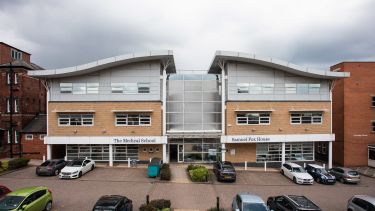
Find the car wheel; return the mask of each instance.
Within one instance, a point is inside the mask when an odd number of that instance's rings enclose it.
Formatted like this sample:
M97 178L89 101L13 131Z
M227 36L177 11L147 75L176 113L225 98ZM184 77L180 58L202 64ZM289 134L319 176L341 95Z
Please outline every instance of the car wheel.
M79 172L78 178L81 178L82 176L82 172Z
M321 183L321 179L319 178L318 177L316 181L318 182L316 183Z
M297 184L297 181L295 177L293 177L293 182Z
M54 172L54 174L56 177L59 173L59 170L57 168Z
M47 211L51 211L52 209L52 201L48 201L48 203L46 205L44 210Z
M344 178L340 178L340 182L344 184L345 182Z
M94 168L94 165L91 166L91 171L94 170L95 166Z
M281 174L285 176L284 172L285 171L281 170Z

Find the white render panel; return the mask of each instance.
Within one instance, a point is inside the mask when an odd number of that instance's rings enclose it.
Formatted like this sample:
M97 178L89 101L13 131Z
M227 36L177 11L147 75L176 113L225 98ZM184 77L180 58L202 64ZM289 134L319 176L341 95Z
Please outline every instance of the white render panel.
M335 141L335 135L333 134L287 134L283 135L240 135L226 136L222 136L221 141L221 143L263 143L284 142L316 142L325 141L323 142Z
M167 144L167 137L165 136L46 136L44 142L46 144Z

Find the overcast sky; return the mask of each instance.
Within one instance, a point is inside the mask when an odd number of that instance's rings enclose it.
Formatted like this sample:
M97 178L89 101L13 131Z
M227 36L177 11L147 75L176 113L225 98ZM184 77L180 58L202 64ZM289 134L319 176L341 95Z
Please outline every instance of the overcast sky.
M46 68L58 68L78 65L100 59L133 52L143 52L153 50L173 50L177 69L207 69L216 50L238 51L276 58L312 68L327 69L332 65L345 60L375 61L375 0L315 0L311 1L295 0L250 1L188 0L113 1L105 0L88 0L84 1L70 0L33 1L25 0L0 0L0 40L32 54L32 61Z

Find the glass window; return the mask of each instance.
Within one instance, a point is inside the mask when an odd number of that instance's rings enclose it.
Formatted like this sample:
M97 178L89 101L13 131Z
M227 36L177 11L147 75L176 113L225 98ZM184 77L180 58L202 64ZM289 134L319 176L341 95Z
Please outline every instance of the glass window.
M320 84L309 84L309 94L319 94L320 92Z
M7 73L7 84L10 84L11 82L11 77L9 73Z
M310 93L308 91L308 86L309 88L308 84L297 84L297 94L306 94Z
M15 143L19 143L20 138L20 134L19 131L15 131L15 140L14 138L15 142Z
M285 157L286 161L309 161L314 160L314 146L313 142L296 142L294 143L286 143L285 146Z
M322 113L314 112L315 113L308 112L310 113L291 113L290 118L291 125L292 124L321 124L322 122Z
M134 94L138 93L138 87L137 83L124 83L124 85L123 89L125 94Z
M240 124L247 125L265 125L270 124L271 119L270 114L271 113L246 113L242 114L237 114L236 120L238 125L242 125Z
M25 137L26 140L33 140L33 134L26 134Z
M250 94L261 94L262 90L262 88L261 84L251 83L250 84L249 90Z
M98 94L99 92L99 83L87 83L87 94Z
M19 112L19 99L15 99L14 102L14 112L17 113Z
M296 84L285 84L285 93L288 94L296 94L297 92L297 88Z
M123 83L111 83L111 89L112 93L123 93L123 89L124 85Z
M19 80L18 73L15 73L14 76L14 84L18 84L18 78Z
M281 161L282 152L282 144L280 143L263 143L259 144L256 144L256 161L259 162L266 162L264 161L271 162L277 162Z
M86 94L86 84L84 83L73 83L73 94Z
M60 93L72 93L73 87L72 83L60 83Z
M373 121L372 124L372 132L375 132L375 121Z
M372 96L372 106L375 107L375 96Z
M265 94L273 94L274 90L274 84L262 84L262 93Z
M249 83L237 83L237 93L249 93Z
M138 83L138 93L150 93L150 83Z
M11 107L10 100L11 99L7 98L7 112L9 113L11 111Z
M58 118L58 125L61 126L92 126L93 124L93 115L91 114L60 114Z
M151 118L150 114L116 114L115 123L116 121L116 126L137 125L146 126L151 125Z

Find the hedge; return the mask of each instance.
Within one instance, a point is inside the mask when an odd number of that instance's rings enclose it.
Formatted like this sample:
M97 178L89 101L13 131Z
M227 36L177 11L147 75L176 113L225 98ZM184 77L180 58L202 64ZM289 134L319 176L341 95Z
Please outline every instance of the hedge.
M9 160L8 163L8 170L12 170L27 166L29 161L31 160L28 158L17 158L15 159Z
M163 180L170 180L171 178L171 172L170 168L168 164L162 164L160 172L160 179Z
M208 169L204 166L198 165L189 165L188 168L189 175L192 181L197 182L207 182L209 178L209 173Z
M215 207L209 209L206 211L227 211L225 209L221 208L219 208L219 210Z
M153 200L148 204L144 204L138 209L141 211L170 211L171 205L171 204L170 200L160 199L156 199L158 200Z

